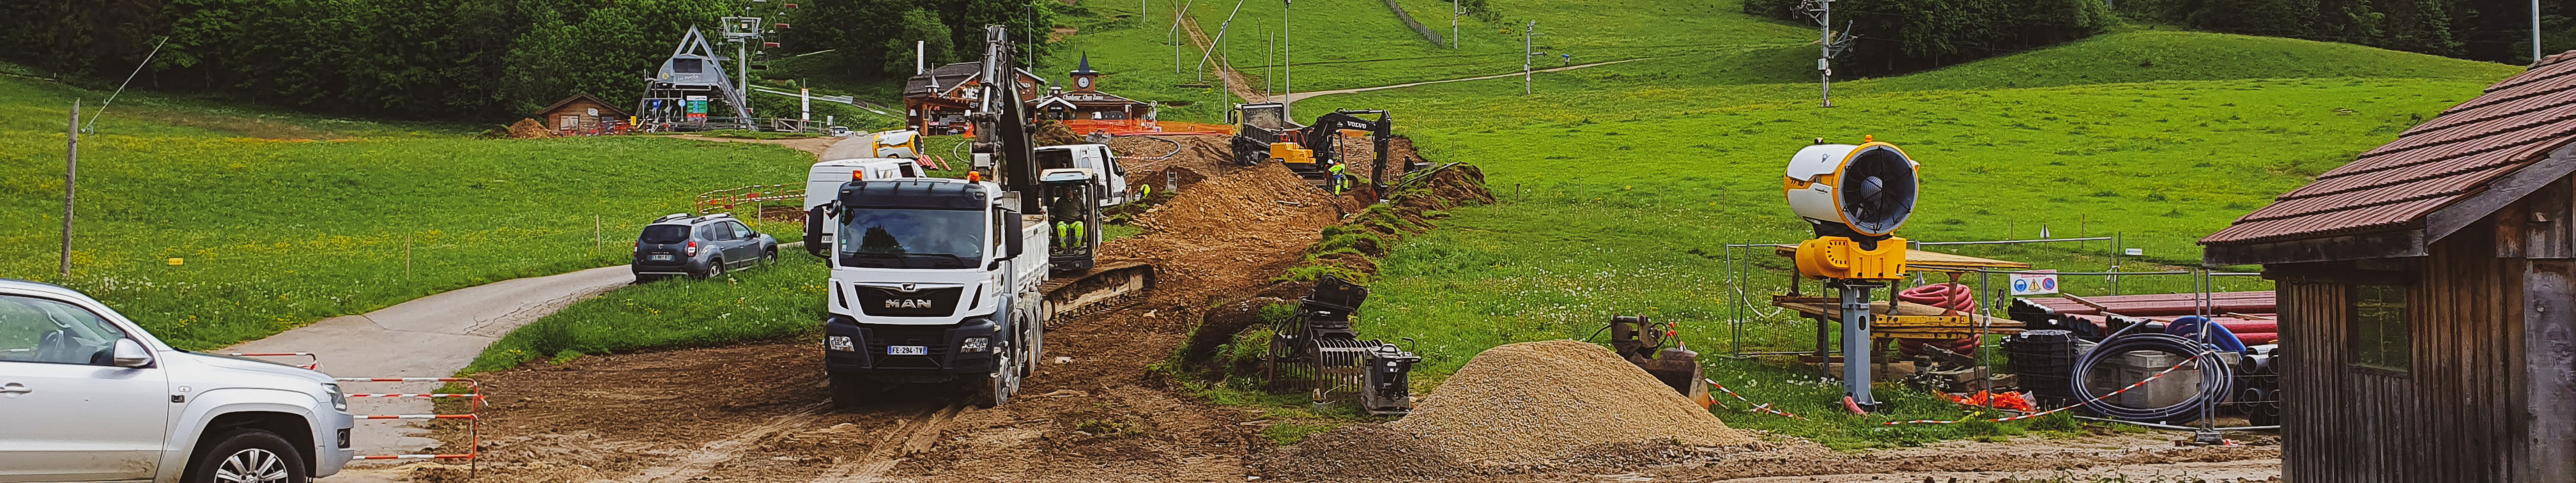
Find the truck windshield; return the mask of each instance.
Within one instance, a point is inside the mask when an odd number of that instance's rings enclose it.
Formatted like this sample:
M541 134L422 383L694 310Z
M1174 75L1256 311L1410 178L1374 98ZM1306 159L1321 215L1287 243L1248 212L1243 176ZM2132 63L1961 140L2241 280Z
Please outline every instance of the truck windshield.
M850 267L940 269L981 266L986 231L983 212L978 210L906 209L879 209L861 208L845 213L838 237L840 265Z

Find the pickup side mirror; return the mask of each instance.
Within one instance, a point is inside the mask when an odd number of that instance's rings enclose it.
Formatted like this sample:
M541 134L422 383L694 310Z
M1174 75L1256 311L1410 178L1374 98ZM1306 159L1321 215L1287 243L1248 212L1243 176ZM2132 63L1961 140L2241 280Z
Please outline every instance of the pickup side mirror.
M136 368L148 366L153 362L148 351L139 343L131 339L118 339L113 345L111 362L115 367Z
M1003 238L1005 246L1003 259L1014 259L1021 255L1024 250L1024 227L1022 227L1022 217L1014 210L1003 209L999 213L1002 218L996 222L1005 231Z

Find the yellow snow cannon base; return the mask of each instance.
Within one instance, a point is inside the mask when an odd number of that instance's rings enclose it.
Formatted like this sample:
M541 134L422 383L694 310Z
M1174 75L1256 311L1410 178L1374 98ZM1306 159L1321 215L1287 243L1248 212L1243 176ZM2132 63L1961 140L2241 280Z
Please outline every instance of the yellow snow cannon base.
M1846 237L1823 237L1802 242L1798 247L1795 256L1797 267L1801 275L1820 279L1893 280L1902 278L1906 272L1907 241L1902 238L1890 238L1879 241L1877 250L1865 250L1855 241Z

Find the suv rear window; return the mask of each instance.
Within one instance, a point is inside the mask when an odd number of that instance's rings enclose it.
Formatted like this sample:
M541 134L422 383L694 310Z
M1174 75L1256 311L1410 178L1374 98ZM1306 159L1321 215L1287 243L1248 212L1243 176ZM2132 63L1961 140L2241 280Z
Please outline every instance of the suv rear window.
M641 236L641 241L645 243L668 244L686 242L691 233L691 227L679 225L653 225L645 228Z

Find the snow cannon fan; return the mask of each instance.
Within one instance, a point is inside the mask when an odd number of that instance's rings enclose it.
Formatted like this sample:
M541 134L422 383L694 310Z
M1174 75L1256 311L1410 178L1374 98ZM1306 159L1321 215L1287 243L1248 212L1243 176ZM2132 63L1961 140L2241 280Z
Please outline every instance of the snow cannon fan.
M1795 255L1801 275L1823 279L1893 280L1905 275L1906 240L1891 235L1913 214L1919 190L1918 164L1894 145L1870 139L1860 145L1826 144L1819 137L1817 144L1800 150L1789 163L1784 180L1785 197L1793 211L1812 225L1818 238L1801 243Z
M1784 194L1793 211L1812 225L1818 237L1799 244L1794 256L1801 276L1826 280L1825 285L1836 291L1840 302L1833 312L1842 327L1840 348L1844 356L1843 383L1846 394L1843 402L1856 412L1875 411L1879 405L1870 392L1870 359L1876 349L1869 332L1878 315L1872 313L1869 292L1905 275L1908 241L1892 235L1913 213L1919 193L1918 164L1896 146L1866 137L1861 145L1826 144L1822 138L1796 153L1786 169Z

